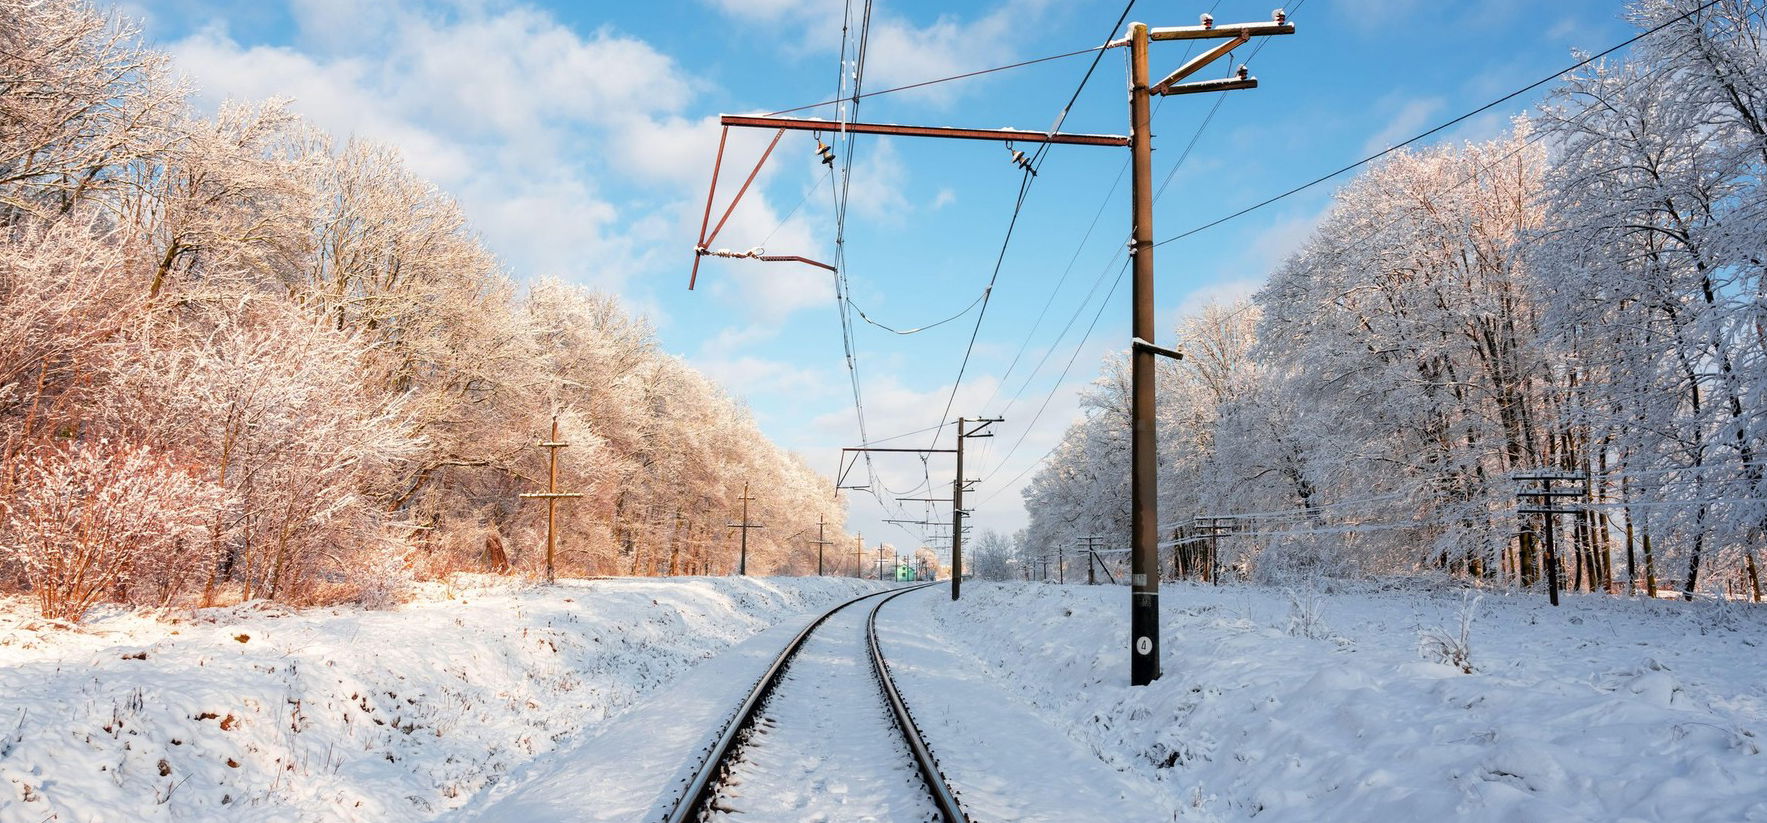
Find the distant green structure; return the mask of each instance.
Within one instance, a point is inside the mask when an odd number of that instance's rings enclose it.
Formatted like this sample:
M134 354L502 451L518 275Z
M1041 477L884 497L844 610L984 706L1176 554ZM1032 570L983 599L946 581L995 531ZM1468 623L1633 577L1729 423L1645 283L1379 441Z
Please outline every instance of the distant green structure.
M911 566L906 563L898 563L896 570L896 580L899 582L911 582L917 580L916 572Z

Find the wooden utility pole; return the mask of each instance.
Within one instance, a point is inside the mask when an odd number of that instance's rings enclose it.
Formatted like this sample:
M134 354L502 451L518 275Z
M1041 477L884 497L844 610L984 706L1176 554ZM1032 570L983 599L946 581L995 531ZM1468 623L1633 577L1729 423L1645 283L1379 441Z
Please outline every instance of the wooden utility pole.
M1098 561L1096 550L1098 541L1103 538L1097 535L1086 535L1076 538L1084 543L1084 547L1088 557L1087 580L1087 585L1096 585L1095 569Z
M863 555L863 538L862 532L856 535L855 568L854 577L862 579Z
M742 498L742 522L738 524L733 523L727 524L727 528L741 529L741 537L738 574L746 577L747 537L748 531L752 529L765 528L765 526L749 523L749 502L754 499L749 494L749 484L745 482Z
M826 541L824 532L825 526L824 517L819 514L818 531L818 538L814 543L817 547L817 575L820 576L824 575L824 551L827 546L834 544L830 541Z
M966 481L963 475L963 449L966 439L974 437L989 437L993 435L980 433L989 425L1002 421L1002 418L959 418L957 428L957 443L954 449L928 449L861 447L847 447L842 449L840 479L844 479L847 469L846 454L877 453L956 454L956 474L954 478L951 502L953 506L953 518L951 591L953 601L960 597L961 575L961 546L963 529L962 518L966 513L962 507L962 495L974 481ZM970 423L980 424L972 429L968 427Z
M1559 606L1560 578L1556 550L1556 515L1577 512L1576 508L1562 509L1555 506L1556 499L1586 497L1588 489L1555 490L1551 487L1556 482L1587 483L1587 477L1581 474L1566 472L1536 472L1514 475L1514 479L1520 483L1540 483L1540 488L1530 488L1518 485L1516 494L1518 502L1517 515L1541 514L1544 528L1544 549L1550 601L1553 606ZM1530 505L1522 503L1524 498L1533 498Z
M1237 525L1237 518L1216 516L1199 516L1192 519L1191 530L1193 534L1192 540L1206 540L1207 556L1200 565L1205 575L1205 580L1215 585L1220 584L1219 537L1233 533Z
M1155 341L1154 270L1153 248L1148 27L1138 22L1130 24L1130 100L1132 187L1132 308L1131 429L1131 685L1146 685L1161 676L1158 616L1159 575L1157 554L1158 536L1154 352L1138 344Z
M583 497L583 493L567 493L557 491L558 450L570 445L559 441L559 426L558 417L555 413L551 423L550 440L540 442L538 446L549 449L549 479L547 492L541 493L521 493L520 498L543 499L547 500L547 537L545 559L545 576L548 584L556 582L555 562L556 544L556 506L559 499Z
M1158 604L1160 570L1158 560L1157 442L1155 411L1155 356L1180 357L1176 351L1155 345L1155 319L1150 102L1151 94L1171 95L1256 88L1258 82L1241 67L1234 78L1180 84L1183 80L1256 36L1292 34L1295 30L1280 10L1274 22L1216 26L1210 17L1200 26L1150 29L1144 23L1131 23L1126 41L1130 51L1130 140L1132 175L1132 287L1131 452L1131 685L1146 685L1161 676L1159 647ZM1225 39L1229 41L1197 56L1150 88L1148 49L1150 40Z

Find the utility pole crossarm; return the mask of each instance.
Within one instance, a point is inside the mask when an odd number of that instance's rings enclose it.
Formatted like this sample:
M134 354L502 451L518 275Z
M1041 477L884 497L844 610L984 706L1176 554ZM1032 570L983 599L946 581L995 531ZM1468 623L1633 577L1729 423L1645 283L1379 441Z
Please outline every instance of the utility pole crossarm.
M1159 89L1156 93L1165 96L1253 89L1258 87L1258 79L1250 77L1234 77L1180 84Z
M1129 137L1114 135L1056 133L1009 129L976 129L831 121L819 119L724 115L720 118L722 126L761 128L838 133L846 133L966 139L1006 142L1043 143L1123 147L1129 144Z
M1137 337L1132 339L1132 345L1135 349L1149 352L1176 360L1183 360L1183 353L1171 348L1160 346Z
M1148 28L1147 38L1151 41L1235 38L1295 34L1295 25L1284 20L1247 23Z

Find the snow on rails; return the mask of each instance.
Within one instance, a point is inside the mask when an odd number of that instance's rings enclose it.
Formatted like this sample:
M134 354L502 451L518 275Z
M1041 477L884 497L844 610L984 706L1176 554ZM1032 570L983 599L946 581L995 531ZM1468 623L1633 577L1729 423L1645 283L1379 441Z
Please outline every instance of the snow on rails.
M957 823L968 822L892 677L877 639L876 617L883 604L922 585L861 595L826 612L806 626L780 651L710 745L703 748L703 759L683 789L663 823L744 818L746 812L771 820L778 814L812 814L812 807L869 804L893 819L903 816ZM877 755L892 749L902 756L894 759ZM852 608L875 597L868 610ZM885 703L867 707L866 697Z

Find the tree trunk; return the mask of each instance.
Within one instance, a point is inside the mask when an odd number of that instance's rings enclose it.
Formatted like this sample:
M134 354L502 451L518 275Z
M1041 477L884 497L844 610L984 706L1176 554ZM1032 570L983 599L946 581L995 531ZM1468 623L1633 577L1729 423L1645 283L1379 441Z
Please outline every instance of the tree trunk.
M1524 589L1530 589L1538 582L1539 570L1539 560L1536 547L1536 537L1531 531L1522 531L1519 536L1519 542L1518 557L1520 586Z
M488 570L496 574L503 575L508 574L512 568L499 532L493 531L485 537L481 561Z
M1644 555L1647 590L1648 595L1653 599L1657 597L1657 585L1654 566L1651 535L1647 524L1642 537L1642 550Z
M1705 534L1704 525L1706 510L1702 504L1696 511L1692 550L1690 555L1686 580L1682 591L1683 599L1687 601L1693 601L1696 589L1699 569Z

